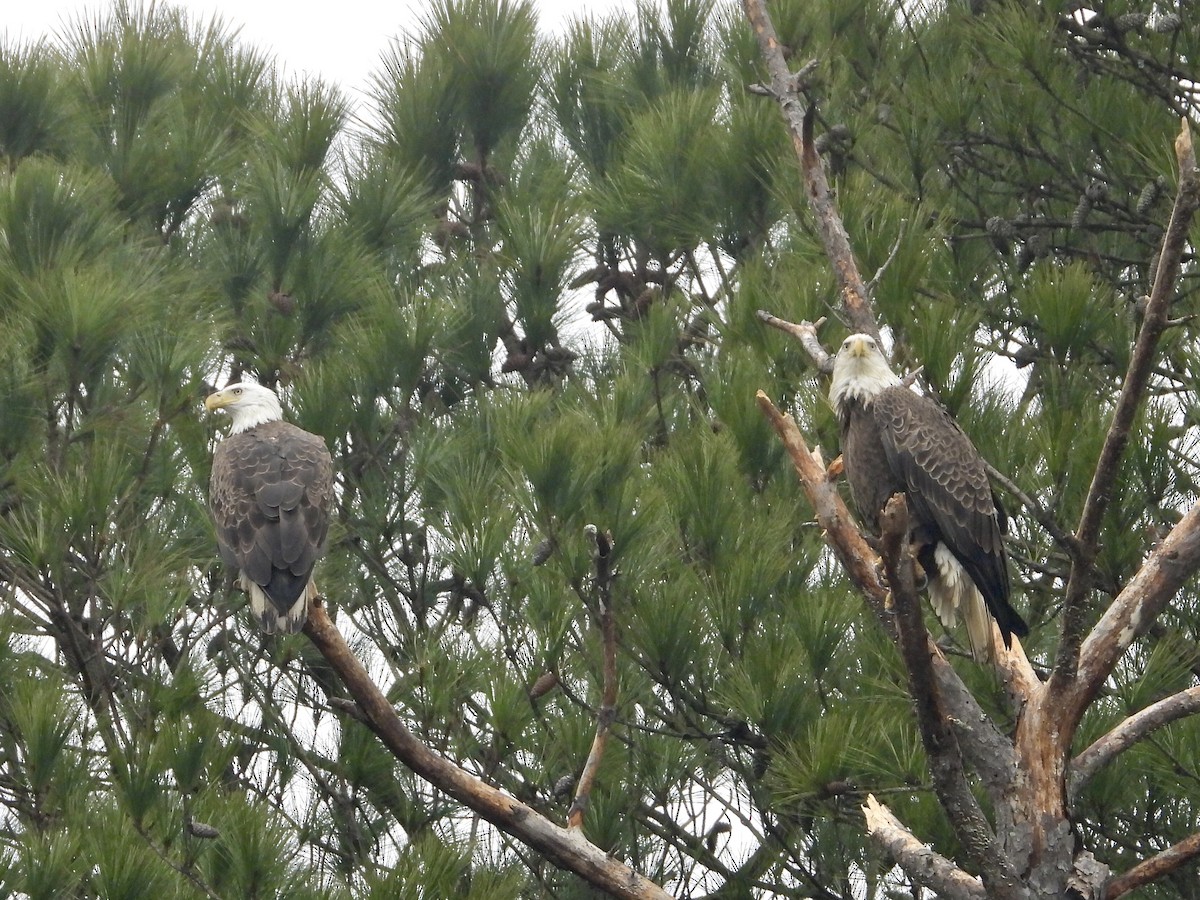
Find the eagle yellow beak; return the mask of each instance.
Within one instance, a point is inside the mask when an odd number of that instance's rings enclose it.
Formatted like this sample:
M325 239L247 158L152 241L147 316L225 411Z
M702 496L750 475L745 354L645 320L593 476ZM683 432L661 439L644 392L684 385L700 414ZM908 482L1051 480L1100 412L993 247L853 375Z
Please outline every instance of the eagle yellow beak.
M225 391L218 391L206 397L204 404L206 410L212 411L224 408L232 401L233 397Z
M860 336L855 336L850 342L848 349L849 355L853 357L865 357L868 353L868 343L866 339Z

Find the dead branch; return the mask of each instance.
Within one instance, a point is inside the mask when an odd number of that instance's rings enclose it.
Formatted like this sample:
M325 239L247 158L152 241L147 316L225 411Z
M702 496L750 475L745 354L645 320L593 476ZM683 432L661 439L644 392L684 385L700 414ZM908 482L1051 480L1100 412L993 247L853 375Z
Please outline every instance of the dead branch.
M984 462L990 480L998 484L1010 495L1017 500L1038 523L1042 526L1055 542L1075 559L1079 554L1079 545L1074 535L1066 532L1049 511L1040 503L1021 490L1017 484L985 460Z
M1078 681L1069 703L1070 709L1062 708L1059 713L1072 716L1075 723L1100 689L1119 659L1135 638L1144 633L1187 579L1200 567L1200 503L1196 503L1156 546L1138 571L1112 602L1084 641L1079 653Z
M756 317L764 323L791 335L797 339L805 351L809 354L818 370L827 375L832 372L834 357L827 353L817 337L817 332L827 320L823 316L815 322L804 321L800 323L794 323L780 318L765 310L756 310Z
M596 733L568 814L568 828L581 829L586 811L590 804L591 794L602 760L616 712L618 685L616 661L616 627L611 604L612 564L613 543L609 534L600 532L594 525L588 524L584 530L591 543L598 605L598 615L603 644L603 677L602 700L597 716Z
M1109 880L1105 887L1104 900L1114 900L1167 874L1176 870L1200 855L1200 832L1193 834L1138 864L1126 872Z
M1184 119L1175 144L1180 181L1170 220L1165 233L1151 292L1110 426L1100 453L1076 531L1079 553L1073 560L1063 603L1061 643L1051 678L1052 685L1076 678L1087 613L1085 601L1090 587L1102 520L1109 504L1116 476L1151 374L1158 342L1167 326L1167 314L1179 274L1193 216L1200 203L1200 179L1188 121Z
M895 621L887 607L887 591L880 582L877 572L878 557L863 536L816 452L811 452L793 419L778 410L763 391L758 391L756 397L758 405L775 429L787 450L829 545L852 580L859 589L891 638L896 639Z
M910 876L945 900L986 900L987 894L979 879L966 873L951 861L922 843L893 815L888 807L880 802L870 794L862 808L866 821L867 832Z
M1148 706L1127 718L1076 756L1072 762L1069 783L1069 796L1073 798L1084 784L1091 779L1099 769L1151 732L1200 711L1200 685L1174 694Z
M371 729L398 760L438 789L455 798L501 830L535 850L559 868L574 872L589 883L613 896L635 900L670 900L669 893L587 841L580 830L559 827L530 807L488 784L426 747L403 724L389 701L370 677L327 614L322 603L313 603L304 631L353 696Z
M803 108L799 94L807 78L799 78L789 70L777 35L763 0L743 0L743 8L753 30L770 76L768 92L779 104L803 173L805 192L827 255L834 269L842 302L841 306L853 330L879 338L877 319L869 293L859 273L844 225L835 205L820 158L813 144L813 108ZM809 72L816 67L809 63L804 72Z
M882 558L897 613L899 641L909 681L908 688L916 709L918 727L929 761L935 792L971 862L980 872L989 895L999 898L1018 898L1026 896L1015 869L1002 850L996 836L971 791L958 742L943 709L933 670L929 636L925 629L914 578L914 562L908 540L909 518L906 498L898 493L889 500L881 516Z

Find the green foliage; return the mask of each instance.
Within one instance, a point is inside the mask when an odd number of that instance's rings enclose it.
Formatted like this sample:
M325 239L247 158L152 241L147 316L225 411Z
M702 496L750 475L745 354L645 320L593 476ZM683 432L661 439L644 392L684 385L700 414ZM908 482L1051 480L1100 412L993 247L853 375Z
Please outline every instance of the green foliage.
M435 0L380 62L367 111L334 84L279 82L270 56L241 46L223 22L195 23L173 8L124 6L72 25L61 40L0 49L0 625L0 886L19 896L584 897L587 891L407 772L341 705L345 692L304 638L262 638L214 552L204 496L216 427L199 406L209 385L252 376L278 388L290 419L327 439L337 470L337 512L317 581L333 615L412 731L433 748L559 822L593 741L602 689L601 591L585 526L611 533L619 692L613 730L584 821L588 838L681 895L879 897L902 886L863 836L859 807L872 790L945 855L960 851L935 800L896 654L828 554L785 452L753 402L758 389L789 410L829 461L838 445L826 384L800 346L758 320L758 308L794 321L836 317L840 302L775 105L745 88L766 78L739 9L702 0L641 3L545 34L531 2ZM1097 8L1094 22L1037 4L788 3L770 6L794 65L821 60L810 89L824 161L896 361L952 410L987 458L1066 532L1077 524L1149 289L1172 191L1171 137L1195 105L1191 61L1200 55L1200 27L1105 29L1124 12L1163 13L1145 2ZM1194 321L1195 263L1188 258L1148 397L1116 477L1089 602L1094 620L1196 496L1199 363ZM1074 824L1089 851L1119 872L1196 829L1196 724L1176 721L1107 766L1080 796ZM1133 712L1194 682L1200 604L1191 583L1135 644L1084 722L1080 750ZM1005 491L1016 602L1035 627L1026 649L1049 668L1067 559L1031 510ZM996 681L964 660L955 662L989 713L1006 711ZM1185 876L1155 896L1194 897ZM845 326L831 321L820 337L834 346Z
M38 154L54 154L61 149L68 120L62 100L62 83L55 56L45 43L17 45L6 42L0 49L0 153L10 171L24 158Z

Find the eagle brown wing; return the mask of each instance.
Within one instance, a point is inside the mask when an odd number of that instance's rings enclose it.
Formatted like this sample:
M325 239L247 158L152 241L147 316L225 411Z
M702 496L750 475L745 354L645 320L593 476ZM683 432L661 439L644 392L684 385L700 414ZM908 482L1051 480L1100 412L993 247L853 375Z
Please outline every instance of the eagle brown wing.
M324 552L332 494L332 461L323 439L285 422L272 422L229 437L218 445L214 457L210 488L210 505L222 559L259 587L282 616L288 612L308 585L315 563Z
M1027 625L1009 603L1010 583L1000 518L982 458L965 433L939 404L900 385L883 390L871 405L892 471L904 482L915 525L926 529L933 537L940 538L975 582L1008 642L1008 634L1027 635Z

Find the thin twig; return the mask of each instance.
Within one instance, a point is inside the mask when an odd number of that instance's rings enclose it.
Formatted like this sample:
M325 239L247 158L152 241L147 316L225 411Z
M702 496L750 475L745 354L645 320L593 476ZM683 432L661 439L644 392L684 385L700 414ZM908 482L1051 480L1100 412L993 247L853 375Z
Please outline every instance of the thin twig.
M904 229L901 227L887 257L866 285L869 294L873 296L881 279L891 265L894 261L902 244L904 236Z
M599 531L595 525L588 524L585 532L591 544L598 606L598 615L603 644L603 677L602 700L597 716L596 732L568 814L568 828L575 829L582 827L584 816L590 804L591 794L600 767L616 713L618 686L616 662L616 629L612 606L612 564L613 546L611 535Z
M1061 547L1074 559L1079 556L1079 545L1074 535L1065 531L1043 505L1027 494L1013 481L985 460L984 464L990 479L998 484L1021 504L1046 531L1057 544Z

